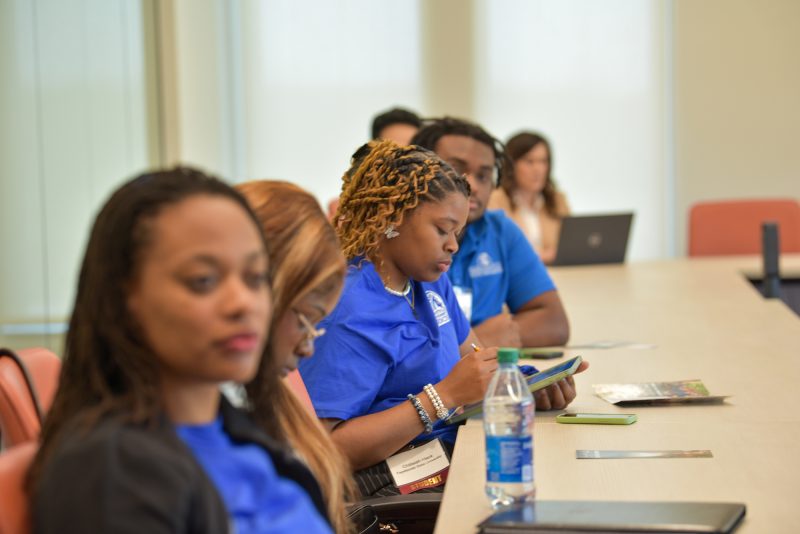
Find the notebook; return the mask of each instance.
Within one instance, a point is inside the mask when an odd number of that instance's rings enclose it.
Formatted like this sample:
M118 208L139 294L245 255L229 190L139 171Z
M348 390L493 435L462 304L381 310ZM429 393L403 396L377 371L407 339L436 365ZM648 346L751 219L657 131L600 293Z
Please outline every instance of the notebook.
M702 403L707 404L721 403L729 396L711 395L701 380L693 379L680 381L619 384L596 384L592 386L596 395L613 404L620 406Z
M737 528L745 514L746 508L744 504L736 503L670 502L614 502L592 501L537 501L501 509L479 525L480 534L543 533L547 532L574 533L600 532L607 533L694 533L729 534Z
M556 256L553 265L580 265L589 264L620 263L624 262L626 253L633 213L614 214L583 216L568 216L562 220Z

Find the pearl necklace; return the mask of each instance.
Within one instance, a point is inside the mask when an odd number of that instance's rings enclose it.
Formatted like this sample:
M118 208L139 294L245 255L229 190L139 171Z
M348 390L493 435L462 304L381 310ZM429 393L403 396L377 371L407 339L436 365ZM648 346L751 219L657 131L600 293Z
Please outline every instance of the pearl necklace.
M391 294L399 297L403 297L409 305L415 317L417 316L415 308L415 294L411 291L412 287L410 279L408 280L403 290L399 291L393 289L385 285L384 284L384 288L387 292ZM412 298L407 297L410 293Z
M411 284L409 279L402 291L398 291L393 289L388 286L384 285L384 289L389 293L396 296L402 297L406 297L409 293L411 289Z

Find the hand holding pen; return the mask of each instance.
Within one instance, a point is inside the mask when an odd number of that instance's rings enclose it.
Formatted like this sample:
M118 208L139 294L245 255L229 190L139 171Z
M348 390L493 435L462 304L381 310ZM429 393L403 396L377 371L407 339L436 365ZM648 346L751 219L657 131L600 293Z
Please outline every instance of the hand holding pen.
M577 394L573 377L570 376L551 385L544 389L537 391L534 395L537 410L563 409L571 403L575 398ZM585 371L589 365L587 361L583 361L575 374ZM482 349L474 342L470 344L474 354L478 354ZM520 366L523 372L522 367L532 367L530 366ZM494 349L496 359L496 349ZM535 372L535 367L531 369Z
M529 376L539 371L533 366L531 365L519 365L520 372L522 372L524 376ZM479 346L473 342L471 345L471 347L475 353L481 350Z
M482 400L489 382L494 372L498 368L496 347L482 348L476 342L470 341L467 349L462 345L463 355L450 372L436 387L443 400L448 396L450 404L444 402L448 409Z

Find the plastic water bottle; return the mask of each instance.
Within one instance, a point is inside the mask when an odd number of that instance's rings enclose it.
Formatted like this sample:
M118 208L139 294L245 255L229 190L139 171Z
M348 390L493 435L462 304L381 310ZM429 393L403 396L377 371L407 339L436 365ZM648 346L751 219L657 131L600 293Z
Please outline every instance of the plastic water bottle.
M486 493L494 507L509 505L518 502L533 500L535 496L535 488L533 468L533 427L535 407L532 395L522 374L518 369L519 349L502 348L498 350L499 368L490 382L483 404L483 417L486 440L486 460L487 470Z

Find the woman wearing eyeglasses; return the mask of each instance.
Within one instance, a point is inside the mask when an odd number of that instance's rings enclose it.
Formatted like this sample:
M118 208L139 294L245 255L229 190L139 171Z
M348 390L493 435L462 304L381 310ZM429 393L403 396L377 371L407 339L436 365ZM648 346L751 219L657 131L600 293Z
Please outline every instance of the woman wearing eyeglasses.
M262 180L240 184L236 187L247 199L261 223L265 236L270 263L270 276L273 288L273 313L267 355L278 373L286 375L295 371L300 360L312 356L314 339L324 332L314 326L332 310L339 298L344 279L346 267L335 233L314 197L299 187L285 182ZM346 533L351 526L345 514L345 503L352 495L352 481L346 461L320 423L300 402L285 382L282 387L272 392L273 402L270 411L255 414L264 425L279 425L274 431L285 437L312 470L323 491L329 515L337 533ZM257 384L250 384L251 396L258 396Z

